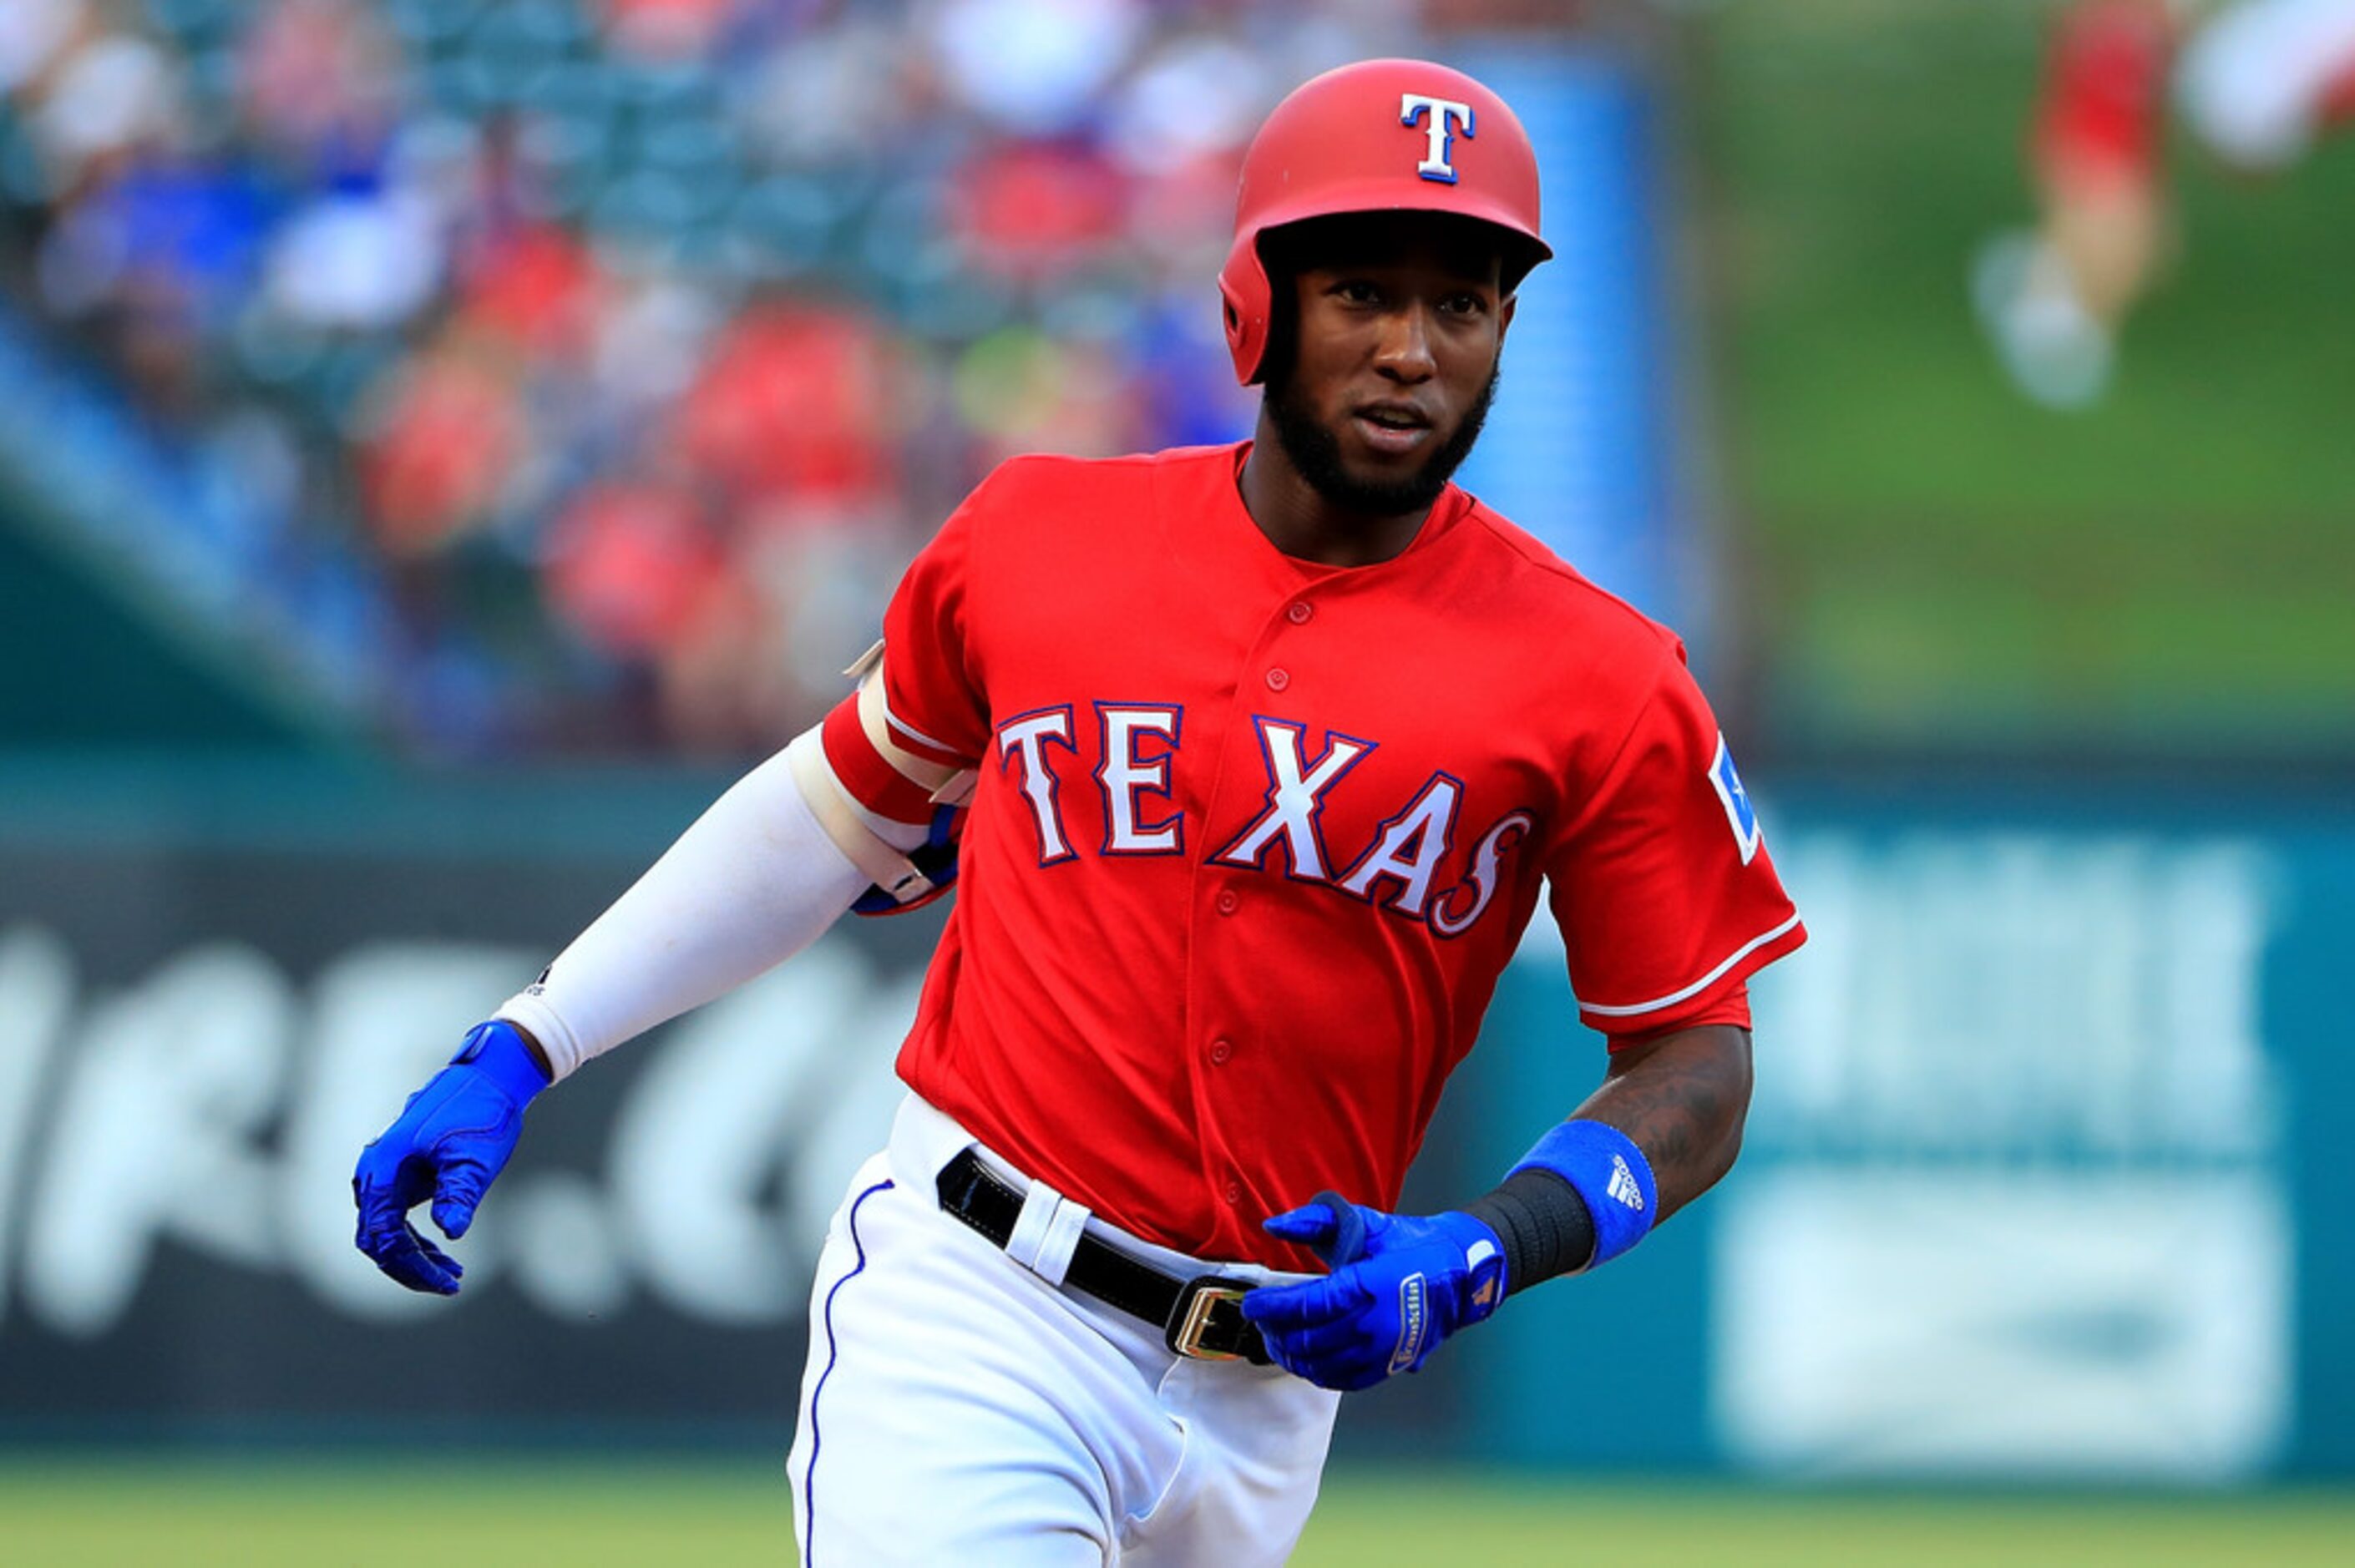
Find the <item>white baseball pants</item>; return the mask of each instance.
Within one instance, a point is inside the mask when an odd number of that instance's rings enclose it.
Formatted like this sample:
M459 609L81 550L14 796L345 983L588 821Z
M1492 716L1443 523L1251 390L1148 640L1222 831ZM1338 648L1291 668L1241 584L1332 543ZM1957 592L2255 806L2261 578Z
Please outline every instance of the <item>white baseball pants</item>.
M1292 1550L1314 1503L1339 1397L1272 1367L1179 1358L1166 1349L1158 1328L1056 1284L1055 1234L1070 1234L1080 1212L1041 1187L1028 1201L1040 1224L1017 1228L1047 1236L1044 1277L937 1207L937 1171L973 1140L953 1120L911 1095L899 1113L888 1150L867 1161L833 1219L816 1274L799 1423L789 1462L802 1561L814 1568L973 1565L1003 1568L1281 1563ZM1259 1279L1288 1277L1254 1266L1203 1263L1143 1243L1090 1216L1085 1231L1179 1276L1215 1272ZM1035 1186L985 1150L983 1158L1019 1190Z

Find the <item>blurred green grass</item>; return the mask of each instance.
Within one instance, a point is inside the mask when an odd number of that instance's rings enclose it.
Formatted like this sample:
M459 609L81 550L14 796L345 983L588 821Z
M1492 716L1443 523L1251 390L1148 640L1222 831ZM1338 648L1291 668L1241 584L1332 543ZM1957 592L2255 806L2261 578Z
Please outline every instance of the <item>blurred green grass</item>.
M2180 242L2174 262L2125 332L2116 384L2100 407L2074 415L2034 408L2009 387L1978 333L1966 295L1971 259L1991 234L2034 220L2023 152L2051 0L1780 0L1716 6L1695 25L1690 100L1699 149L1733 502L1750 540L1749 586L1769 654L1768 695L1778 729L1800 745L1859 749L2355 755L2355 375L2346 344L2355 340L2355 138L2337 138L2274 179L2223 173L2178 133L2169 151Z
M411 1460L253 1462L0 1458L0 1562L52 1568L184 1565L410 1567L423 1562L563 1563L570 1568L683 1562L715 1568L791 1560L789 1499L781 1466L718 1457L708 1463L488 1460L469 1466ZM1577 1485L1354 1471L1332 1478L1294 1563L1308 1568L1365 1568L1467 1560L1506 1563L1636 1562L1659 1565L1883 1563L1937 1568L2082 1568L2085 1565L2341 1564L2355 1558L2355 1493L2293 1493L2200 1497L1771 1492L1707 1485Z

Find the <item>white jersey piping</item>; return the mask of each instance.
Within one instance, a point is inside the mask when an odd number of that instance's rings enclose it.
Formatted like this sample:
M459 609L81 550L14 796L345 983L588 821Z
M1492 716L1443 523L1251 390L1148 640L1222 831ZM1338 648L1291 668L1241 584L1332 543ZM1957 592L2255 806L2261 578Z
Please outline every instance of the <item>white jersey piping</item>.
M1678 991L1656 1000L1634 1005L1610 1006L1581 1001L1582 1012L1607 1017L1630 1016L1656 1011L1692 997L1714 983L1749 954L1796 928L1801 920L1796 910L1785 921L1741 946L1734 952L1701 978Z

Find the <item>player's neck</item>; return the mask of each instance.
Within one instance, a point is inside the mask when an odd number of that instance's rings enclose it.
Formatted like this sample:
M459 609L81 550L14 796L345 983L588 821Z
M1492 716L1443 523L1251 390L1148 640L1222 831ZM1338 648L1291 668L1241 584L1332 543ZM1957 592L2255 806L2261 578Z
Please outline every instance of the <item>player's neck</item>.
M1343 567L1370 565L1394 558L1413 542L1432 509L1428 505L1406 513L1375 516L1338 507L1314 485L1285 453L1270 415L1263 408L1252 450L1237 482L1243 505L1259 530L1284 555L1308 563Z

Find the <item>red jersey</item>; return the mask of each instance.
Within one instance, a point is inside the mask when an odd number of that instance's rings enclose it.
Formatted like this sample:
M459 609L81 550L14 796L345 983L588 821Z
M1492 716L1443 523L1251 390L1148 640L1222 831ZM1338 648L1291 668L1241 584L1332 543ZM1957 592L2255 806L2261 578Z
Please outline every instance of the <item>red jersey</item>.
M1585 1020L1620 1036L1746 1018L1745 977L1804 941L1712 717L1672 634L1589 583L1535 541L1451 485L1406 551L1380 564L1336 569L1283 556L1254 525L1237 491L1242 447L1097 461L1028 457L1005 464L968 498L908 571L885 620L887 699L896 739L979 772L960 854L959 890L898 1067L908 1084L1023 1170L1141 1237L1199 1255L1297 1265L1259 1223L1325 1189L1391 1208L1449 1073L1468 1048L1547 880Z
M2041 172L2051 178L2147 181L2156 169L2161 149L2167 77L2173 47L2173 25L2164 0L2084 0L2062 15L2051 48L2034 135L2035 158Z

